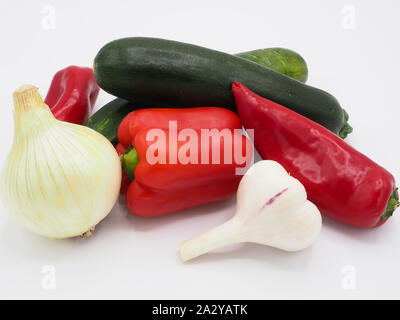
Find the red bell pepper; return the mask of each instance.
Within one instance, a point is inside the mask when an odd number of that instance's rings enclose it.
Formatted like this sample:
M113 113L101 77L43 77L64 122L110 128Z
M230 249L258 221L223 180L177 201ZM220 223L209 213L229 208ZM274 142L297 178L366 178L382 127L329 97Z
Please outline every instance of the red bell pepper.
M189 109L148 109L132 111L121 123L118 132L119 141L127 147L134 146L138 156L139 161L134 171L134 179L129 186L125 198L129 211L137 215L149 217L163 215L182 210L199 205L222 200L234 195L242 176L236 174L236 169L245 167L250 162L252 155L252 147L250 141L239 132L242 126L239 118L232 112L223 108L205 107ZM148 154L155 142L147 139L148 132L155 128L164 134L166 144L155 152L159 158L165 158L165 163L153 163ZM170 121L176 121L178 136L182 129L191 129L192 137L181 141L176 139L175 133L169 131ZM225 153L230 143L232 144L231 155L232 163L226 162ZM204 129L218 129L210 132L207 139L201 140ZM213 156L218 151L220 155L220 163L213 163ZM179 155L184 155L193 160L189 163L182 162ZM226 141L220 134L222 129L230 133ZM196 142L190 150L184 148L190 141ZM240 160L235 157L235 153L240 153Z
M255 147L263 159L268 159L277 161L294 177L303 183L307 192L309 200L313 202L322 213L344 224L363 228L374 227L382 224L391 216L398 205L398 195L393 176L386 170L356 150L330 131L316 123L274 102L257 95L239 83L235 82L232 87L239 114L245 128L254 129L254 141Z
M77 124L81 124L85 123L93 109L100 90L94 78L92 69L86 67L70 66L57 72L53 77L45 102L50 108L55 117L59 120Z
M126 116L121 123L118 129L118 139L121 144L127 147L132 145L133 139L139 131L145 128L158 128L169 129L169 120L177 121L177 130L181 130L185 128L200 129L209 129L214 128L220 130L227 128L233 130L242 128L241 122L238 116L233 113L222 108L212 107L199 107L180 110L167 108L163 109L160 108L147 110L145 109L133 111Z

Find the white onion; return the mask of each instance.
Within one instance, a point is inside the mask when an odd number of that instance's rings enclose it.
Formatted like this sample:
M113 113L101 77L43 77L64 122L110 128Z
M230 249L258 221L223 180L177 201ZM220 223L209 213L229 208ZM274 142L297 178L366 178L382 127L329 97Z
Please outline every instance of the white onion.
M2 198L6 208L23 226L35 233L51 238L59 239L82 235L91 230L110 212L118 196L121 179L121 167L118 155L110 142L100 134L86 127L56 120L48 107L43 101L36 87L24 85L14 93L14 100L15 112L14 117L15 129L13 145L6 162L2 177Z

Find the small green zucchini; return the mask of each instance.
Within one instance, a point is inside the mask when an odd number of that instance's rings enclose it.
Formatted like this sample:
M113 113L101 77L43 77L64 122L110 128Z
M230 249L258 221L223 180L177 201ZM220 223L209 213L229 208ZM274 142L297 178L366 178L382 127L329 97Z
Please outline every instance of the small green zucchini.
M265 49L260 49L236 54L236 56L241 57L265 67L272 69L280 73L302 82L305 83L308 77L308 68L306 63L302 56L296 52L288 49L282 48L267 48Z
M84 125L100 133L106 137L114 146L118 143L117 131L119 125L125 116L130 112L134 110L133 103L125 100L117 98L113 100L105 105L90 117Z

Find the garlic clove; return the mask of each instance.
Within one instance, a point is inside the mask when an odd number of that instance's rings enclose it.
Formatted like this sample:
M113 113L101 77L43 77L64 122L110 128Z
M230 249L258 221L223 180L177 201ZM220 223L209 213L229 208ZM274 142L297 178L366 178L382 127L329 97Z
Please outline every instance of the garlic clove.
M237 208L235 216L231 220L212 230L181 244L180 251L182 260L187 261L214 249L228 244L240 242L252 242L266 245L287 251L298 251L310 246L316 239L321 229L321 216L316 206L307 199L306 192L302 184L287 173L281 165L274 161L264 160L253 165L241 180L237 194Z
M301 250L309 246L316 238L320 231L322 222L321 216L318 209L314 204L307 200L307 195L304 186L296 179L290 176L280 164L274 161L266 160L256 163L243 178L239 186L237 196L237 217L243 221L247 227L251 226L251 231L246 233L248 242L255 242L274 247L288 251L296 251Z

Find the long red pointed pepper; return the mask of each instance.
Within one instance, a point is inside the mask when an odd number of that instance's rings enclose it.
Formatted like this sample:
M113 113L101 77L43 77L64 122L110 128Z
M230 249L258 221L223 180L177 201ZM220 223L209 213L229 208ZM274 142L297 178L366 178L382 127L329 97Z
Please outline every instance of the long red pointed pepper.
M83 124L88 118L94 107L99 91L99 87L96 82L93 75L93 71L91 68L74 66L70 66L57 72L53 77L45 102L50 108L55 117L59 120L77 124Z
M388 219L399 204L398 195L393 176L386 170L359 152L328 130L314 122L270 100L260 97L239 83L235 82L232 87L233 92L240 117L245 128L254 130L255 147L263 159L268 159L277 161L294 177L301 181L305 187L309 198L320 210L324 214L340 222L353 226L366 228L381 225Z

